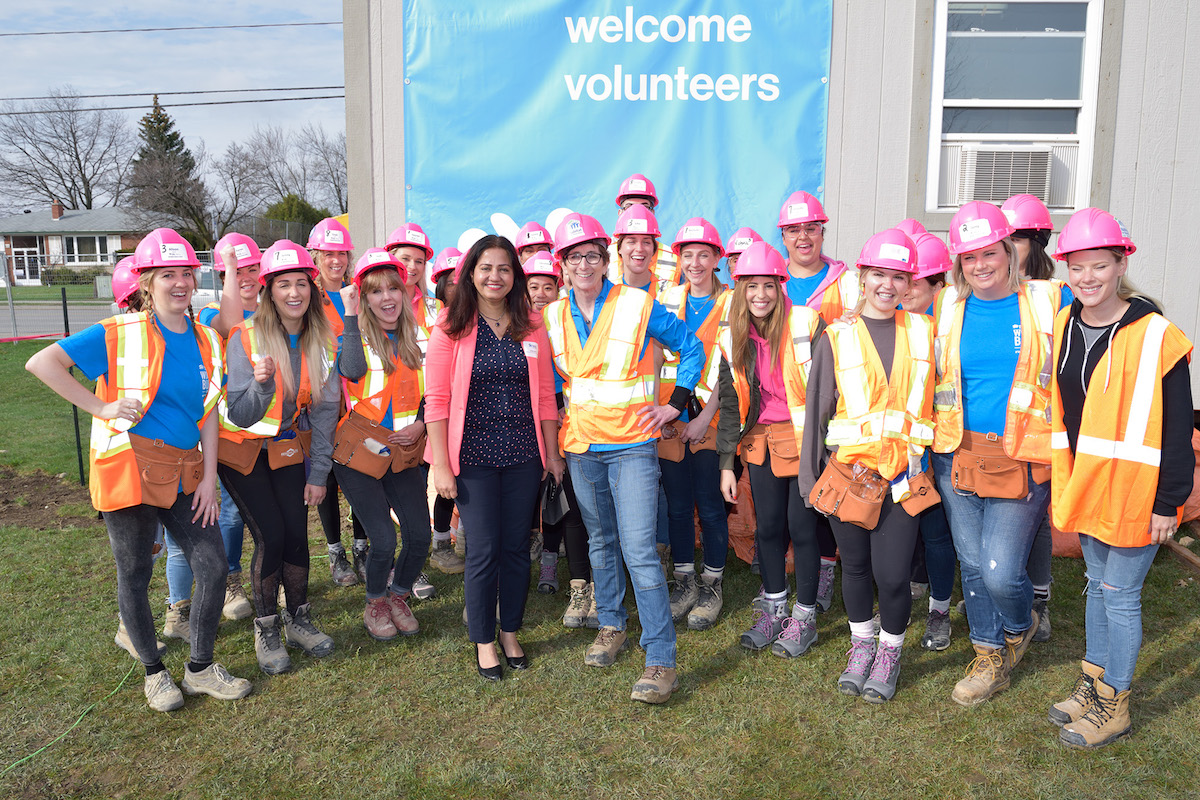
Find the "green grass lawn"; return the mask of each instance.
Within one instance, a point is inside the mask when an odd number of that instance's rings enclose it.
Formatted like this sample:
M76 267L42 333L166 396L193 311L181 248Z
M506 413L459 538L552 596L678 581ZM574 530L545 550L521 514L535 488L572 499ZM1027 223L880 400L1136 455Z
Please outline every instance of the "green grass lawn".
M39 301L61 301L62 289L66 289L68 301L89 300L96 300L96 290L93 282L89 281L84 284L72 284L64 286L12 286L13 301L17 303Z
M858 797L996 798L1195 797L1200 791L1200 588L1166 551L1161 551L1145 587L1145 641L1133 689L1134 736L1095 753L1062 749L1045 711L1070 689L1083 648L1083 562L1054 559L1053 640L1030 648L1009 690L974 710L959 708L948 697L970 658L965 619L953 615L954 645L938 655L918 649L925 604L917 603L897 696L883 707L840 696L834 686L850 642L840 596L819 622L820 642L797 661L744 652L737 644L760 583L743 562L730 561L722 620L708 632L679 631L680 690L666 707L648 707L627 699L644 659L631 649L608 671L583 666L583 654L594 633L561 627L565 595L530 595L522 639L533 666L492 686L477 677L461 616L462 577L430 573L439 596L414 605L422 630L416 637L379 644L362 628L362 587L336 588L329 581L323 543L312 515L310 596L318 625L338 643L334 655L318 661L293 652L293 673L267 678L256 669L250 620L221 623L216 655L233 673L254 680L254 693L236 704L191 697L176 714L152 713L144 702L140 668L109 698L134 662L111 642L116 626L115 573L103 525L90 520L83 490L46 513L58 516L47 524L0 522L0 771L65 732L89 705L100 702L63 740L0 776L0 798L113 797L727 798ZM20 348L0 347L0 385L5 386L1 463L73 474L73 440L46 430L71 426L67 407L22 381ZM160 561L149 592L160 623L167 589ZM184 644L170 639L166 664L178 680L187 656ZM10 489L4 498L11 510L37 506L33 489ZM10 411L18 397L29 409Z

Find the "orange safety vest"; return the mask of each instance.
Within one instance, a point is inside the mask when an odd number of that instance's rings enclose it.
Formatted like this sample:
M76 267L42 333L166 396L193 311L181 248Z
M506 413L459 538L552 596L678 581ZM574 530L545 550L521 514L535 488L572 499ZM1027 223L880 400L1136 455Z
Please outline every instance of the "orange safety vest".
M228 419L228 407L226 395L222 395L219 402L220 438L237 443L250 439L261 439L275 437L282 429L283 386L279 376L279 368L277 364L275 394L262 418L246 428L241 428ZM253 365L261 357L257 347L257 335L254 331L253 317L230 330L230 338L240 333L243 348ZM302 353L300 375L296 399L297 417L301 410L311 404L312 392L307 357ZM333 365L335 354L331 342L326 350L324 371L327 376ZM288 425L294 424L295 418Z
M321 298L322 308L330 324L332 331L332 335L336 338L342 335L344 328L344 320L338 312L337 307L332 300L330 293L319 286L319 283L314 282L314 288L322 292L324 296ZM269 297L266 301L270 301Z
M592 444L637 444L653 438L638 427L637 409L655 402L654 348L644 347L653 301L645 291L614 284L603 305L585 345L581 345L568 298L556 300L544 309L543 314L555 364L564 378L563 390L567 403L567 411L560 430L560 445L567 452L583 453Z
M397 358L392 375L385 374L383 361L367 343L363 341L363 349L367 365L367 372L361 380L354 382L342 378L347 411L354 410L376 423L381 423L389 406L392 412L392 431L398 431L415 422L424 390L424 370L408 368Z
M927 446L933 443L933 326L930 317L898 310L895 317L896 335L890 376L886 374L865 323L860 318L850 324L835 322L826 329L832 348L839 395L835 415L829 422L825 444L839 447L834 456L839 462L849 465L859 463L878 472L889 481L904 473L906 479L893 485L893 498L899 502L907 491L907 477L921 472L921 460Z
M1190 360L1192 345L1179 329L1159 314L1149 314L1117 331L1105 355L1108 365L1095 367L1088 385L1075 453L1071 454L1056 370L1052 384L1051 505L1054 525L1061 530L1085 534L1115 547L1140 547L1150 544L1149 528L1158 483L1163 431L1162 378L1183 358ZM1056 318L1054 360L1057 365L1070 310L1064 308Z
M1006 454L1012 459L1043 464L1050 464L1050 386L1053 369L1053 328L1061 297L1060 290L1049 281L1027 281L1018 290L1021 336L1019 355L1013 383L1008 399L1003 443ZM966 298L960 298L953 284L949 284L939 292L935 302L934 317L936 321L935 357L937 377L934 399L935 440L933 446L935 453L951 453L960 446L964 430L960 346Z
M730 297L725 286L721 284L709 313L695 333L704 347L706 359L694 392L703 404L707 404L712 394L716 389L719 372L720 354L716 342L721 320L726 316ZM675 387L679 360L678 354L663 348L662 355L663 360L659 375L658 397L660 403L668 402ZM670 312L686 323L686 305L689 292L687 284L666 287L657 300ZM714 417L711 427L715 430L717 417Z
M97 381L95 395L106 404L122 398L134 398L141 401L143 414L151 407L160 386L165 343L157 324L151 322L152 311L130 314L122 314L99 322L104 327L109 371ZM93 416L90 445L90 492L94 507L100 511L113 511L138 505L142 502L139 470L127 433L135 424L125 419L102 420ZM208 375L203 417L197 422L200 429L223 394L222 385L224 376L221 338L212 328L196 323L202 363Z
M780 365L797 448L803 440L807 385L811 366L813 342L820 322L820 315L814 310L804 306L792 305L788 315L787 337L780 348ZM721 354L729 364L733 374L735 392L738 398L740 427L744 429L750 405L750 385L734 354L731 331L727 314L722 318L717 339Z
M855 270L848 269L845 264L822 255L820 259L830 267L826 277L806 301L805 305L818 311L826 324L830 324L844 315L848 309L853 309L859 298L859 287L858 276Z
M417 295L411 298L412 306L419 330L423 333L423 337L419 336L419 340L422 345L421 350L424 358L425 345L439 314L443 308L442 303L435 298L422 295Z

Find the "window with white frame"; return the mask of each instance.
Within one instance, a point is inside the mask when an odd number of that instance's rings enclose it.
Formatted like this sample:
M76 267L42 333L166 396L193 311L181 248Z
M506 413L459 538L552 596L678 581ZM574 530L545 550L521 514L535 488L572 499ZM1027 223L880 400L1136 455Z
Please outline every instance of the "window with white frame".
M78 236L63 236L64 260L65 264L84 264L109 263L108 246L108 237L104 235L98 236Z
M1071 211L1088 205L1098 84L1102 0L978 2L936 1L927 204L928 211L950 211L973 199L1000 203L1014 194L1028 193L1039 197L1053 210Z

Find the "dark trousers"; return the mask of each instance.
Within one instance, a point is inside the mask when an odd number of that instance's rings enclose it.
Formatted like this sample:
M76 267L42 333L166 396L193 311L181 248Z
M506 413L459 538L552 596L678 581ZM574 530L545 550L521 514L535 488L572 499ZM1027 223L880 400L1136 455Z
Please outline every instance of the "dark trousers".
M763 465L747 465L757 523L756 544L764 590L771 594L787 591L786 564L787 546L791 543L797 588L797 602L806 606L815 606L820 554L816 531L819 514L806 506L800 494L796 477L782 478L773 475L769 452Z
M918 530L918 519L911 516L889 496L885 496L878 525L872 532L833 517L829 518L841 557L843 602L850 622L864 622L872 619L875 592L878 588L881 629L891 635L905 632L912 606L911 590L909 585L912 557Z
M380 480L339 464L334 464L338 481L355 511L356 519L360 520L371 543L367 564L366 597L370 599L384 596L389 572L395 566L393 585L401 594L411 589L429 553L431 535L426 487L420 467L413 467L396 474L388 470ZM401 552L396 556L397 535L390 511L394 511L400 526Z

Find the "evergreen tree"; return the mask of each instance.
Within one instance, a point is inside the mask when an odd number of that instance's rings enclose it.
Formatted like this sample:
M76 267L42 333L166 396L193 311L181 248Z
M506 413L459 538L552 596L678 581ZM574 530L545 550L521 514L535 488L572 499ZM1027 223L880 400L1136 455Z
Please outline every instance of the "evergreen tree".
M135 164L149 158L157 157L165 157L177 167L180 172L190 176L196 165L195 159L186 145L182 135L176 130L174 121L159 103L158 96L154 94L152 110L139 121L139 136L141 143L135 159Z
M173 119L160 105L155 94L152 109L140 121L138 134L140 146L132 167L130 185L134 205L159 224L179 229L181 233L201 241L212 242L215 238L210 217L210 196L199 174L197 161L187 146Z

